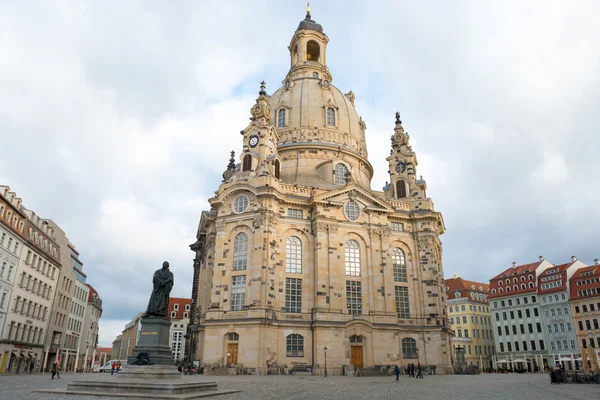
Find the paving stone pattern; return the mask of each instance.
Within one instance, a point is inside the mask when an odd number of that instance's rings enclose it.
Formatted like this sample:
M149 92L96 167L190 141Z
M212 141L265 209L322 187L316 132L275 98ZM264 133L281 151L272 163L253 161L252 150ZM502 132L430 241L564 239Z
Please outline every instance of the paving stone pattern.
M236 389L243 392L215 397L214 400L269 399L326 399L330 400L379 399L428 400L448 399L475 400L493 399L498 400L532 400L536 399L553 400L561 400L600 399L600 385L588 384L572 384L550 385L549 376L538 374L484 374L477 376L428 376L418 380L401 376L400 383L395 383L393 377L365 377L353 378L336 376L325 378L321 377L271 376L185 376L182 381L207 380L217 381L219 388ZM50 380L50 375L33 374L0 376L0 400L103 400L109 397L83 397L37 393L32 390L44 388L65 388L70 381L77 379L116 379L116 376L93 374L70 374L64 374L61 379Z

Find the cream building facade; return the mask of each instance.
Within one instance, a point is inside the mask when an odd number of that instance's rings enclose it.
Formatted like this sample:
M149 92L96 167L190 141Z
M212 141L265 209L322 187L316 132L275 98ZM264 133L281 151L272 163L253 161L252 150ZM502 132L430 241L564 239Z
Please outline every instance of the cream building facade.
M289 46L291 67L280 88L268 96L264 83L251 110L251 123L241 131L242 152L237 165L233 155L214 198L209 199L211 209L202 213L196 241L191 247L195 252L192 303L194 314L195 358L204 364L250 368L261 374L270 366L286 366L293 371L324 372L326 347L328 374L340 374L351 369L413 363L435 365L439 374L451 371L451 336L447 326L440 238L445 229L441 214L435 211L424 180L416 178L417 159L397 113L392 138L391 155L387 158L391 183L378 192L370 188L374 170L367 157L366 123L356 112L352 90L344 94L332 84L333 77L327 66L328 37L308 13L293 35Z
M447 295L449 325L454 331L454 336L452 340L453 354L457 355L457 349L464 351L464 366L478 366L480 370L493 368L492 358L495 346L492 323L487 298L489 294L489 285L482 283L465 280L455 274L452 278L445 280Z

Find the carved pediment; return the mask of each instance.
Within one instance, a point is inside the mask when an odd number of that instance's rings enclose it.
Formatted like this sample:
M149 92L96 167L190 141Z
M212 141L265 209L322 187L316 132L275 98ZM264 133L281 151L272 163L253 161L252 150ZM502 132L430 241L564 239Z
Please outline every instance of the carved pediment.
M375 197L370 192L355 184L350 184L342 188L315 196L313 201L317 203L331 203L340 206L348 199L353 199L358 200L366 206L367 210L371 209L376 211L393 213L394 209L384 201Z

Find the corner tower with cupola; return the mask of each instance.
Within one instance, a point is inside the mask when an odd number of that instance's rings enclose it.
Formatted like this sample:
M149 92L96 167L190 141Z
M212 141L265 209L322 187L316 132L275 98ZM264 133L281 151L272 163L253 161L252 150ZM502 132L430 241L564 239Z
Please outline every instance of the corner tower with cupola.
M191 319L192 351L211 373L215 368L236 368L261 374L276 366L321 374L324 367L323 347L327 347L327 369L330 374L349 373L356 368L375 368L381 365L417 363L435 366L440 374L451 370L450 334L446 322L440 236L445 229L441 214L435 211L422 179L416 179L416 157L409 144L409 137L397 116L389 162L391 182L382 192L371 189L373 168L369 162L365 137L366 124L355 109L353 91L344 93L335 87L327 63L328 38L307 11L289 43L291 66L280 88L268 96L264 82L251 113L251 123L241 131L243 137L238 165L233 155L214 198L209 199L210 209L202 213L195 243L190 246L195 253Z

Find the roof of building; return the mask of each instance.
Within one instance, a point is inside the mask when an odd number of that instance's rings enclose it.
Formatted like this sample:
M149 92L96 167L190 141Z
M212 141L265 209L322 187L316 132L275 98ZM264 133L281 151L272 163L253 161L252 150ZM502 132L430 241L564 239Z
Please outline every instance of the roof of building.
M189 318L190 309L192 300L189 298L180 298L170 297L169 300L168 312L168 316L172 319L180 319ZM176 303L178 305L178 309L176 311L175 308ZM173 311L175 313L175 317L171 317ZM189 305L188 309L186 311L186 305ZM184 317L184 313L187 313L187 317Z
M89 288L88 301L89 302L94 302L94 295L97 297L99 297L98 292L89 284L87 284L88 288Z
M323 29L321 25L312 20L311 17L310 10L307 10L306 18L299 23L297 30L312 30L321 33L323 33Z
M488 284L472 281L465 280L456 274L453 278L445 279L446 293L448 298L451 299L457 298L455 293L460 293L459 298L466 298L472 301L487 303L487 296L489 293L489 286Z
M111 353L112 351L112 347L101 347L97 348L97 353Z
M544 294L563 291L567 289L567 269L576 262L576 259L568 263L555 266L546 270L538 276L538 294Z
M577 300L579 299L596 297L600 298L600 264L593 265L581 268L575 272L569 281L570 289L570 300Z
M540 260L536 262L522 265L517 265L513 261L513 266L505 270L491 279L490 280L490 297L497 297L510 296L533 292L537 292L537 288L536 269L546 260L540 256Z
M514 266L510 267L494 277L489 281L501 278L507 276L518 275L523 273L527 271L532 272L544 261L542 260L537 262L526 264L518 266Z

